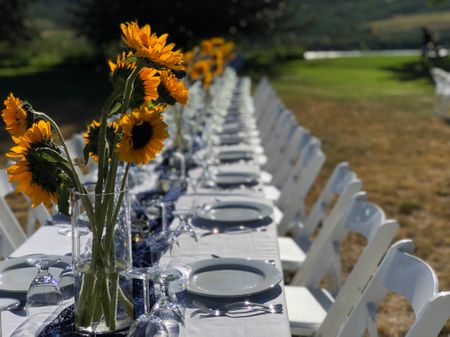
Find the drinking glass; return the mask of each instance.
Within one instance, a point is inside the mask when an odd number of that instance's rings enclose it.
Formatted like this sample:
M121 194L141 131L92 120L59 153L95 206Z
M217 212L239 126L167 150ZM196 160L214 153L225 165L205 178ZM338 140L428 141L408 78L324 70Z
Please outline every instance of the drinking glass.
M128 333L127 337L168 337L169 333L161 318L150 311L150 298L149 281L153 281L158 279L161 272L158 268L152 267L147 267L145 268L134 268L128 269L126 273L128 277L135 279L142 280L143 284L144 309L144 313L135 320L131 326Z
M191 223L195 211L192 207L189 209L178 209L173 212L174 216L179 219L179 223L175 230L175 236L174 243L179 246L178 238L183 235L187 235L193 238L197 243L198 239L195 230Z
M170 336L179 336L180 323L184 325L184 318L180 309L177 304L173 302L170 296L169 291L169 287L170 283L178 280L182 277L182 273L175 269L167 269L160 272L159 277L160 295L157 301L152 310L153 314L161 319L168 331Z
M57 281L49 272L49 268L60 261L59 256L43 255L38 255L27 258L27 263L36 267L37 267L38 271L31 284L26 297L26 309L29 315L32 309L35 308L50 306L58 306L62 304L63 299L62 294Z

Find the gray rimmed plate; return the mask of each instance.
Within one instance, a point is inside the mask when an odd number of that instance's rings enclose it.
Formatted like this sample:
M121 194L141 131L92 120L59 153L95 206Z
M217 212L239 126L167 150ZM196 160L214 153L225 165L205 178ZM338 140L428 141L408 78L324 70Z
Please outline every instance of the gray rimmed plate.
M29 255L12 258L0 262L0 291L3 292L19 294L23 294L27 292L33 279L37 273L37 268L28 264L26 260L34 255ZM59 274L69 265L72 263L72 257L68 256L60 256L61 260L49 269L50 273L55 277L58 278Z
M274 209L271 206L261 202L237 200L235 201L219 201L210 205L207 205L197 211L196 216L203 220L226 223L248 222L261 220L271 215Z
M214 177L215 183L219 186L242 185L249 185L256 184L259 180L259 174L252 172L225 171L223 172L218 172Z
M244 137L238 134L232 134L226 135L228 134L221 136L220 135L220 140L219 140L221 145L235 145L244 142L246 142L246 137Z
M239 297L251 295L263 292L272 288L282 280L282 272L272 265L263 261L237 258L216 258L199 261L190 264L191 270L187 290L193 294L212 297Z
M218 153L217 157L220 161L224 162L233 161L244 160L248 160L252 159L254 155L254 151L236 150L228 150L226 151L222 151Z

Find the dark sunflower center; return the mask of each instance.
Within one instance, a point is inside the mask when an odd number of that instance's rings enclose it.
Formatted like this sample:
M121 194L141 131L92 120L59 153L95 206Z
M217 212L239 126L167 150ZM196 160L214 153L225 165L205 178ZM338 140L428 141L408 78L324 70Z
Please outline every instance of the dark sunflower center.
M176 103L176 100L172 97L170 93L165 86L161 82L158 86L157 89L159 97L158 98L158 103L166 103L170 105L172 105Z
M149 122L144 121L142 124L138 125L134 125L132 129L132 135L133 149L140 149L147 145L150 140L152 139L153 133L152 127Z
M31 174L33 183L38 185L42 188L49 192L56 193L56 192L61 181L61 170L52 163L45 161L37 155L35 151L39 148L50 148L60 153L61 155L61 150L52 142L48 140L44 140L37 143L32 144L31 149L26 156L28 163L29 170Z
M34 115L32 106L27 102L24 102L23 106L22 104L22 108L26 111L26 125L27 129L32 127L31 126L33 125L34 121Z

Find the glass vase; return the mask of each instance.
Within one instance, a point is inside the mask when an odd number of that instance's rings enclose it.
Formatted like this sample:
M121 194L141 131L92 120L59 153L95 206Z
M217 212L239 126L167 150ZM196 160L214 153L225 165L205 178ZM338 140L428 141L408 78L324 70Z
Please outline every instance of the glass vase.
M131 298L132 290L132 283L121 273L131 266L131 232L128 191L117 191L113 193L95 194L94 187L87 186L86 193L72 192L71 202L72 206L73 254L75 282L75 327L78 332L100 335L123 330L130 326L133 319L133 307ZM80 229L91 231L89 235L79 235Z

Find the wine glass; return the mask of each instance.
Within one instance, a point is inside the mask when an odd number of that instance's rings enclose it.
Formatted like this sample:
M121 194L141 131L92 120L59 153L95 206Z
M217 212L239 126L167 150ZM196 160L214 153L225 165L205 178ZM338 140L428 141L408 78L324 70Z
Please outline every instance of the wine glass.
M195 211L193 207L189 209L178 209L173 212L173 215L179 219L179 223L175 230L175 236L174 243L179 245L178 239L182 235L187 235L193 238L197 243L198 238L193 226L191 222Z
M168 337L169 333L161 318L150 312L150 300L149 281L153 280L157 280L160 274L160 269L153 267L148 267L144 268L131 268L126 271L126 275L131 278L143 281L144 312L144 313L135 320L131 326L128 333L127 337Z
M27 258L27 263L36 267L37 267L38 271L31 284L26 297L26 309L29 315L31 310L35 308L54 306L61 305L63 300L62 294L57 281L49 272L49 268L60 261L60 257L49 255L38 255Z
M173 302L170 296L169 291L169 287L170 283L178 280L182 277L182 273L178 270L170 268L160 272L158 281L160 288L160 295L152 311L154 315L160 318L171 336L175 336L179 335L179 326L180 324L184 325L184 318L180 309L177 304Z

